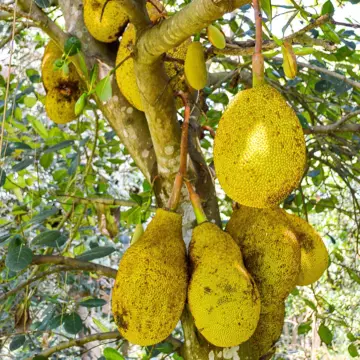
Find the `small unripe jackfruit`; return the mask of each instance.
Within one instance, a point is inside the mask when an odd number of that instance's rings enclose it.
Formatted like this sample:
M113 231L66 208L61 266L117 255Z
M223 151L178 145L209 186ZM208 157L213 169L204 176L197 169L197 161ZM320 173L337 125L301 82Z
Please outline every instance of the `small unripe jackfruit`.
M224 49L226 45L226 40L224 35L217 27L213 25L209 25L207 29L207 35L208 39L214 47L215 47L219 49Z
M295 78L297 74L297 64L296 57L291 44L290 42L284 41L284 42L281 48L282 49L283 61L283 69L286 77L290 78L291 79Z
M74 65L70 63L68 67L69 71L70 72L66 73L60 69L55 71L54 66L54 62L62 57L63 54L61 50L52 39L45 48L44 54L42 60L41 68L42 78L43 83L46 90L49 90L61 85L71 82L71 83L78 82L80 79L78 74Z
M98 0L84 0L84 20L86 27L92 36L99 41L107 43L110 43L117 40L128 21L128 16L118 1Z
M285 306L284 302L279 302L272 305L270 309L266 309L266 312L261 312L257 328L251 338L245 343L240 345L239 354L241 359L247 360L248 359L259 359L271 350L281 336L282 330L284 324L285 310Z
M277 90L268 85L262 85L238 93L225 111L219 123L215 139L214 150L214 160L216 173L221 186L229 197L240 204L252 207L263 208L274 206L287 197L298 184L304 171L306 157L304 137L300 123L295 113Z
M188 46L185 61L185 76L188 83L193 89L197 90L201 90L206 86L207 80L207 71L205 61L204 52L201 42L195 41Z
M279 209L259 209L242 206L239 209L234 211L227 225L226 230L238 244L242 253L244 262L246 268L253 277L258 287L260 293L262 305L266 306L276 300L283 301L296 284L300 269L300 246L294 233L290 227L285 214Z
M116 61L117 65L123 62L116 71L116 77L117 83L121 91L130 104L140 111L144 111L134 69L134 62L131 56L135 47L136 39L136 34L135 27L130 23L125 30L122 37L118 51ZM181 62L185 60L186 52L190 40L189 39L167 53L169 57L174 59L175 61L166 61L164 65L166 73L170 79L169 85L173 88L174 91L185 90L185 84L180 78L183 72L184 66ZM162 15L155 7L148 3L147 7L151 21L154 22L158 20ZM160 3L156 3L159 10L163 9ZM178 107L182 107L182 101L177 102ZM181 60L179 63L175 60Z
M159 208L154 217L143 234L124 254L121 260L112 294L112 310L115 322L122 336L132 343L144 346L156 344L160 342L170 335L180 318L185 303L187 288L187 270L185 250L185 245L182 238L182 220L180 215L160 209Z
M58 124L65 124L72 121L76 119L77 117L75 113L75 105L80 95L80 92L76 84L72 86L70 84L65 85L60 87L50 89L46 96L45 105L45 109L48 116L51 120Z
M260 303L259 294L254 281L243 266L241 254L239 249L233 239L214 224L206 222L196 227L193 232L189 253L193 269L188 291L188 301L190 310L194 318L195 325L199 331L211 344L222 347L235 346L249 339L255 330L258 322L260 311Z
M328 252L320 236L309 223L295 215L289 214L284 211L290 224L294 231L301 248L301 261L300 272L297 281L297 285L305 286L317 281L328 267Z

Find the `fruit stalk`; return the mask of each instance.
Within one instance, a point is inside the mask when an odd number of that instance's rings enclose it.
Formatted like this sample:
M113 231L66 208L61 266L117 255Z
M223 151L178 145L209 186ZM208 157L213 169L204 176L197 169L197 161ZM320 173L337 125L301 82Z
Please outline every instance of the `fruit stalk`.
M200 198L196 192L194 190L190 182L186 180L185 181L185 182L193 208L196 218L198 225L199 225L207 221L207 218L205 213L202 207Z
M264 58L261 52L262 48L262 16L260 7L259 0L253 0L253 4L255 19L256 36L255 41L255 50L252 58L253 74L253 87L261 85L265 82L264 77Z
M177 94L183 101L185 107L184 114L184 121L182 127L182 131L180 149L180 163L179 170L175 177L174 184L171 195L168 202L168 208L173 211L177 209L180 199L181 190L183 182L184 175L186 174L187 163L188 145L188 131L190 116L190 105L187 98L186 94L181 91Z

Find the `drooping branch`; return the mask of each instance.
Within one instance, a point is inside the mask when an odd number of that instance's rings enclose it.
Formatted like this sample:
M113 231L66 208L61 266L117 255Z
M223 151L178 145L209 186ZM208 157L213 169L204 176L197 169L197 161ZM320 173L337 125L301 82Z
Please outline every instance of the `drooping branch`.
M36 354L37 356L41 356L46 358L59 351L73 347L80 347L90 342L107 340L114 339L121 339L121 335L118 331L102 333L93 334L66 342L62 342L55 346ZM33 358L32 356L25 359L26 360L32 360Z
M213 49L215 54L232 55L244 56L245 55L252 55L254 51L255 43L251 40L252 41L239 42L235 45L228 46L223 49ZM307 32L313 29L322 25L330 20L329 15L323 15L318 18L312 22L308 25L296 32L287 36L281 40L286 40L292 42L297 42L301 43L306 41L307 37L303 37ZM264 41L262 45L262 50L265 51L272 50L280 46L274 41ZM326 44L327 50L335 50L335 46L331 46L327 43L322 44Z
M115 278L118 270L101 265L68 257L47 255L35 255L32 260L32 265L40 265L45 264L62 265L66 266L70 269L75 270L80 270L94 272L100 275L106 276L110 278Z
M139 57L143 62L152 63L162 54L180 44L194 34L199 32L214 21L220 18L226 13L230 12L241 6L250 2L250 0L194 0L173 16L146 32L139 40L137 48L138 48Z
M338 127L334 128L331 123L331 125L317 126L310 127L309 129L305 129L303 130L304 134L324 134L339 133L343 133L347 132L354 133L360 132L360 124L346 124L340 127Z

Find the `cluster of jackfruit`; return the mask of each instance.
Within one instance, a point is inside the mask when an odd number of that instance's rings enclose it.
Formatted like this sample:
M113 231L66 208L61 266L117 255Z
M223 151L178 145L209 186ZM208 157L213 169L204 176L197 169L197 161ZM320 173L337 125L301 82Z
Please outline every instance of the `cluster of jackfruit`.
M46 46L41 66L42 80L47 93L45 103L45 109L49 118L57 124L64 124L76 119L75 109L75 105L80 95L80 79L76 70L73 64L69 64L67 73L61 70L55 70L54 66L54 62L62 57L63 53L54 41L51 40Z
M328 255L327 250L320 236L306 221L279 208L272 208L262 209L240 206L232 215L227 225L226 230L233 238L242 251L245 267L253 277L258 287L261 301L261 310L259 323L253 336L241 346L245 356L249 354L259 358L269 351L280 337L284 320L284 301L289 294L296 285L308 285L318 280L326 269L328 265Z

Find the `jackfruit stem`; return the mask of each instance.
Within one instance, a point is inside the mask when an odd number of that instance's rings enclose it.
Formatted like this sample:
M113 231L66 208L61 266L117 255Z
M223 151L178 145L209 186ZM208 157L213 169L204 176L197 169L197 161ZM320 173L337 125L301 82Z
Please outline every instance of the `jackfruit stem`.
M190 201L191 201L194 212L198 225L199 225L207 221L208 221L205 213L202 207L201 202L199 195L195 192L191 184L188 180L185 180L185 182L187 189L189 193Z
M254 53L252 59L253 83L253 87L261 85L265 83L264 74L264 58L261 52L262 50L262 16L261 9L259 4L259 0L253 0L253 4L255 19L256 36L255 41L255 48Z
M175 211L179 205L182 185L183 183L183 179L186 173L187 168L188 142L188 131L190 116L191 111L189 102L185 93L180 90L177 95L181 98L183 102L185 107L184 114L184 121L182 127L182 131L180 149L180 161L179 170L175 177L174 184L168 203L168 207L171 211Z

